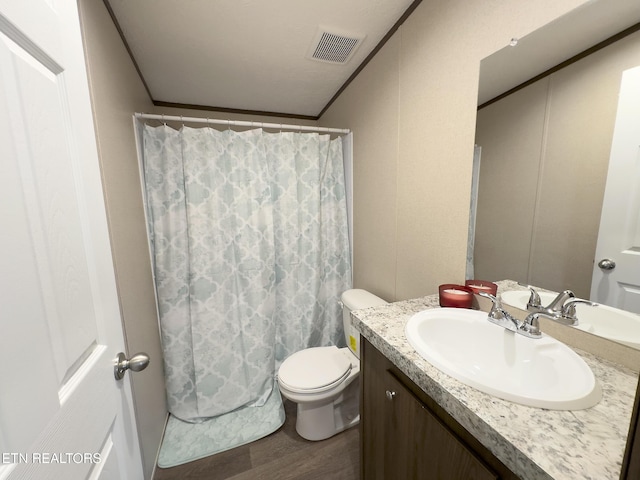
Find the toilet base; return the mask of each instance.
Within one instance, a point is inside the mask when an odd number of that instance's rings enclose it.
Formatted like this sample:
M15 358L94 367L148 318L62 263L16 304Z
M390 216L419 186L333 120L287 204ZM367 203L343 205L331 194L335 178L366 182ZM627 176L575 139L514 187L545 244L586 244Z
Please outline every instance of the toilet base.
M357 376L338 397L318 402L297 403L297 413L296 430L300 436L308 440L317 441L326 439L358 424L359 420L359 380Z

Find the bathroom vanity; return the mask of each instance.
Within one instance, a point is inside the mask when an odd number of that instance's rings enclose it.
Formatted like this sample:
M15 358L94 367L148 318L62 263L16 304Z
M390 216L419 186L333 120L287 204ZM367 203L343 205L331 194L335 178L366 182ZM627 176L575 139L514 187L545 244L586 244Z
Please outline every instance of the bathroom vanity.
M357 311L352 314L352 322L362 335L361 471L363 479L403 478L554 479L619 479L636 390L637 375L631 370L582 351L576 350L592 370L602 388L603 398L596 406L584 410L560 411L528 407L497 398L465 385L437 369L419 355L405 338L405 324L414 314L426 309L439 308L437 295Z
M361 353L363 397L362 410L362 438L367 439L362 446L362 479L399 479L472 478L480 480L517 478L511 471L465 430L431 398L364 338Z

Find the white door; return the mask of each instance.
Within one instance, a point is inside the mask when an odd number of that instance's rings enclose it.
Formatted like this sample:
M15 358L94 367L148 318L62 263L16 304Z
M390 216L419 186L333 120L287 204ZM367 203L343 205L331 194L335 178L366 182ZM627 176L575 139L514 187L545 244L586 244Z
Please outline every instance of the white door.
M603 206L592 279L591 300L640 314L640 66L623 73Z
M119 382L114 379L113 359L124 347L102 192L76 0L0 0L0 479L141 479L143 474L128 377Z

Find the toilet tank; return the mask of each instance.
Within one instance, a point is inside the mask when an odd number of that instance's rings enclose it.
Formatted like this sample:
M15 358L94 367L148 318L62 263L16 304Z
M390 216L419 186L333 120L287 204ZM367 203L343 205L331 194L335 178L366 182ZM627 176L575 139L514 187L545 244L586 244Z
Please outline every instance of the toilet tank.
M359 309L384 305L388 303L384 300L363 289L351 289L344 292L341 297L345 338L347 345L356 356L358 358L360 358L360 335L357 329L351 325L350 316L351 312Z

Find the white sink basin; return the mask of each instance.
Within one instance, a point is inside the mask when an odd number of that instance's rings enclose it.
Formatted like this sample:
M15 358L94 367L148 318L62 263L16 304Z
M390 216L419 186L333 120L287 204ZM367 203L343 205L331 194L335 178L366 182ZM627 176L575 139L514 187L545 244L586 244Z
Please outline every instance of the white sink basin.
M488 321L486 313L474 310L451 308L436 308L417 313L407 323L405 333L409 342L422 357L440 370L467 385L500 398L528 406L560 410L578 410L592 407L600 401L602 394L599 386L589 366L569 347L546 335L538 339L531 339L507 330Z
M640 349L640 315L604 305L592 306L585 304L576 304L576 315L580 324L574 327L588 332L635 348ZM521 291L516 290L504 292L501 296L503 303L520 309L525 310L530 295L530 291ZM556 297L555 293L539 292L542 305L547 305Z

